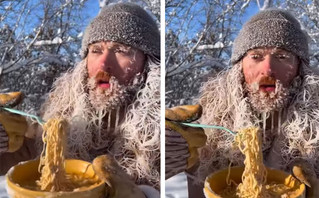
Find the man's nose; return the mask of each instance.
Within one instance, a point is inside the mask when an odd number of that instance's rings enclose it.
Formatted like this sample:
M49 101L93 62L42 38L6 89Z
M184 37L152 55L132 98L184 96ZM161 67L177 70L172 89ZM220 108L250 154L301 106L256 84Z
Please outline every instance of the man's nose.
M98 69L108 72L110 72L111 68L111 66L113 63L114 59L114 55L110 50L106 49L107 50L104 50L100 57L99 62L99 66L100 68Z
M263 62L262 60L262 74L266 76L272 76L274 71L274 59L271 55L267 55L264 58Z

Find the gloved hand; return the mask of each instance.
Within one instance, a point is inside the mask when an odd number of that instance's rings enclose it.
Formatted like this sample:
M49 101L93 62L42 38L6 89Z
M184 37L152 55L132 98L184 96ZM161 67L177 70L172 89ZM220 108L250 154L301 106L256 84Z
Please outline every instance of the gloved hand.
M27 128L27 124L26 119L22 116L11 113L0 109L0 154L6 152L14 152L19 149L22 145L24 140L24 133L26 132ZM20 92L10 92L12 93L8 93L0 94L0 107L12 107L16 105L20 102L22 101L22 93Z
M108 185L109 189L109 191L108 198L146 198L144 194L141 189L137 186L121 168L117 163L113 157L108 155L100 155L93 160L92 165L94 170L98 177Z
M319 197L319 180L318 180L315 172L313 166L308 163L307 161L300 159L299 160L295 160L292 164L292 173L298 180L306 185L306 197L309 198L315 198Z
M186 126L179 122L191 122L196 120L201 117L202 111L202 107L199 105L186 105L184 106L180 106L168 109L166 109L165 114L165 175L166 179L167 179L176 174L186 170L194 166L198 161L198 153L197 149L205 145L207 137L204 132L203 128L198 128Z
M9 139L7 134L2 125L0 123L0 154L6 152L8 149L8 141Z

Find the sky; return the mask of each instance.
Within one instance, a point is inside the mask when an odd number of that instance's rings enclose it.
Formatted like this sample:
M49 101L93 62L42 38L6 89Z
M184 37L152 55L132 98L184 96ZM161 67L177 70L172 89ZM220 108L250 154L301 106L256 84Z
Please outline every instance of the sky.
M99 0L87 0L85 4L85 8L83 10L84 13L83 14L85 17L82 24L81 24L83 31L85 28L94 17L98 14L99 10ZM20 34L21 30L23 32L32 32L34 27L35 27L35 24L38 24L38 17L31 18L29 17L25 19L30 20L22 27L18 26L16 30L16 35ZM34 7L32 10L35 16L42 16L43 14L43 7L38 7L39 0L31 0L28 6ZM17 14L13 13L9 15L11 16L11 17L7 19L5 23L9 23L11 27L12 25L16 23L17 19ZM10 1L4 3L7 7L10 3ZM20 20L21 21L20 25L23 21L23 16ZM0 15L2 14L3 10L1 10ZM19 6L23 5L24 4L20 3ZM4 24L0 24L1 26Z
M203 3L207 3L206 1L198 0L192 7L191 11L188 13L193 13L186 16L192 18L190 26L189 27L191 28L187 28L187 23L183 24L185 28L184 31L180 32L179 37L180 42L183 42L184 38L188 42L189 38L193 38L198 32L202 31L203 28L202 23L205 23L206 17L205 13L201 10L203 5ZM237 24L237 29L241 29L241 26L254 15L259 12L259 10L258 6L255 1L251 1L245 11L245 14L240 18L242 23L243 24ZM169 28L166 28L166 31L170 28L174 30L179 28L181 23L183 23L180 18L176 17L175 19L174 17L173 23L169 24ZM185 11L185 9L180 10L178 8L176 14L178 16L182 15ZM171 8L165 10L168 12L166 13L165 14L168 19L168 13L172 12ZM192 1L187 1L190 5ZM185 19L186 21L190 21L190 19ZM195 12L193 11L196 10Z
M99 7L99 0L88 0L85 5L87 8L87 13L89 17L88 17L86 21L86 25L88 25L88 24L98 13L100 8Z

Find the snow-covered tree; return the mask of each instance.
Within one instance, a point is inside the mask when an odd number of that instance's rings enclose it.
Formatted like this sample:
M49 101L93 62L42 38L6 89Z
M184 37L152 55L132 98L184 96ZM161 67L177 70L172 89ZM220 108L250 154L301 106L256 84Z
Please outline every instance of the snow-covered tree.
M166 106L182 104L189 104L197 94L202 82L214 73L219 71L227 66L231 55L231 48L234 37L237 34L242 22L240 19L246 9L244 1L228 0L220 0L216 1L208 0L197 0L193 1L187 0L167 0L166 5L166 58L165 62L166 66Z
M191 104L193 99L197 97L201 83L221 70L230 66L230 61L233 40L237 35L243 24L253 15L261 10L274 7L289 10L301 23L303 28L309 35L311 66L318 67L319 55L319 0L243 0L241 1L233 0L166 0L165 4L166 8L166 29L165 33L166 45L165 63L166 69L165 81L166 95L166 106L172 106L184 104Z
M14 0L0 0L0 92L17 91L22 91L25 95L24 101L18 108L25 111L36 114L50 89L54 80L67 70L73 67L76 62L80 60L79 54L83 32L90 20L98 14L98 8L119 1L104 0ZM139 4L155 12L154 18L159 19L159 0L135 0L134 2ZM90 3L95 3L97 8L94 12L88 9Z

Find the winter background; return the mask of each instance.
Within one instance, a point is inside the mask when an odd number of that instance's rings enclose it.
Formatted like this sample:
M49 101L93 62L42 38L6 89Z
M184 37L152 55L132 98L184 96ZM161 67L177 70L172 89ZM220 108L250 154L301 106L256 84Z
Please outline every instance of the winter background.
M166 57L161 60L165 62L165 100L166 107L184 104L192 104L193 99L196 99L201 83L221 70L228 67L231 54L232 42L244 22L260 10L270 7L276 7L289 10L296 16L309 36L311 63L312 67L317 67L319 60L319 0L192 0L161 0L165 7L165 53ZM16 108L36 115L54 80L63 72L73 67L76 62L80 60L79 53L83 31L90 21L104 5L119 1L113 0L0 0L0 92L21 91L25 94L25 100ZM180 174L166 181L166 197L173 198L187 197L187 183L185 174ZM158 23L160 18L160 0L130 0L152 11ZM0 179L0 198L6 197L4 188L5 184L3 175Z
M159 25L160 13L160 0L126 0L122 1L114 0L0 0L0 93L14 91L21 91L25 94L24 102L15 108L37 115L41 105L45 99L56 78L69 69L71 69L80 58L79 53L83 32L88 24L98 13L103 6L116 2L134 2L152 12L155 19ZM0 176L0 198L6 198L5 183L4 176Z
M303 30L307 32L309 41L311 66L318 67L319 57L319 0L166 0L165 3L165 65L165 101L166 107L170 107L178 105L193 104L198 96L198 92L202 83L222 70L230 66L230 61L233 41L244 23L252 16L261 10L273 7L289 10L300 22ZM186 176L182 173L177 176L167 179L165 187L166 191L165 196L168 198L188 198Z
M51 88L52 82L64 72L74 66L76 62L80 60L79 51L84 29L89 23L98 13L101 7L114 2L120 2L115 0L10 0L0 0L0 92L17 91L22 91L25 95L24 102L17 108L36 115L40 107L48 92ZM159 25L160 9L160 4L159 0L130 0L155 13L153 14Z

